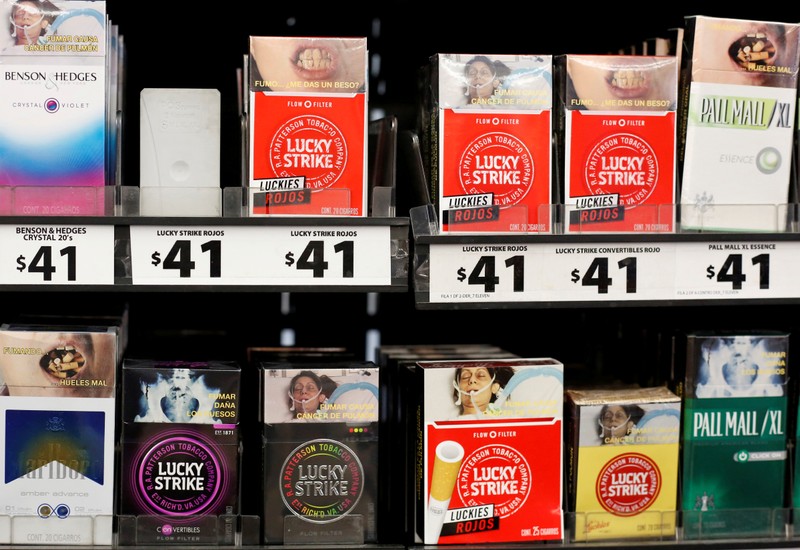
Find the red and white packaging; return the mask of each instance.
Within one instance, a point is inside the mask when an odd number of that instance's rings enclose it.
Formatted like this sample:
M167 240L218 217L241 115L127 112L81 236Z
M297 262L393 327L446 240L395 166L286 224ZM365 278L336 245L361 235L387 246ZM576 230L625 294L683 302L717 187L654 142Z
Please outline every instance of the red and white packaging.
M249 215L360 216L367 216L367 38L307 37L262 37L250 36L250 45L248 122L249 126Z
M414 370L416 393L420 398L417 423L416 506L415 533L423 544L468 544L559 540L563 538L562 485L563 444L562 435L563 389L563 365L553 358L533 359L459 360L418 362Z
M678 62L675 56L598 55L570 55L562 55L557 61L562 88L562 94L564 174L565 233L583 233L674 232L676 192L676 121Z
M552 56L436 54L429 62L424 102L425 116L423 141L432 200L436 203L441 233L547 233L551 231L552 180L551 176L552 100Z

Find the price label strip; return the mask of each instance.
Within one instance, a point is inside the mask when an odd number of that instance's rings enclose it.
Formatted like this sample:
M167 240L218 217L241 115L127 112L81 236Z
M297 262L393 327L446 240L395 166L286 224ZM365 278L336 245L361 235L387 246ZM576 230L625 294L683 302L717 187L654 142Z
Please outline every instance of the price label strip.
M0 225L0 285L114 285L114 227L110 225L54 225L25 224L23 225Z
M737 299L748 298L759 299L800 297L800 243L790 241L768 242L754 242L683 243L678 251L675 290L677 299Z
M486 303L499 302L525 302L628 301L670 299L673 294L673 271L675 250L673 243L659 243L650 245L630 244L593 244L587 245L524 244L518 245L471 244L467 245L430 245L430 303L469 302Z
M307 227L289 226L227 227L131 226L131 243L133 283L147 285L298 285L391 286L390 229L386 226Z

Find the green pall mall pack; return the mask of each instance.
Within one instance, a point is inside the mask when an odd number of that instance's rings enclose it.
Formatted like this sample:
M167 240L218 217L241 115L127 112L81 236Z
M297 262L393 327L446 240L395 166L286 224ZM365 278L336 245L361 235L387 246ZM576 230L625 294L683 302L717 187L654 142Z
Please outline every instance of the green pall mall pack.
M683 414L682 482L680 501L685 539L693 539L751 536L755 537L780 536L784 529L786 512L784 505L787 459L787 426L789 333L769 331L740 333L694 332L682 336L676 349L676 357L685 359L683 384L678 386L684 397Z

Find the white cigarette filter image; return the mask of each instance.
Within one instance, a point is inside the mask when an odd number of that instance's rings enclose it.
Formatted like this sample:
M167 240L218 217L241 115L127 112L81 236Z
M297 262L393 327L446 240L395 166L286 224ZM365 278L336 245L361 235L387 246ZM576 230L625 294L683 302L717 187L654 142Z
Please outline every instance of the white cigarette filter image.
M436 448L435 457L430 488L430 494L425 529L425 544L436 544L441 531L445 514L448 508L465 452L462 446L457 441L447 440L439 443Z

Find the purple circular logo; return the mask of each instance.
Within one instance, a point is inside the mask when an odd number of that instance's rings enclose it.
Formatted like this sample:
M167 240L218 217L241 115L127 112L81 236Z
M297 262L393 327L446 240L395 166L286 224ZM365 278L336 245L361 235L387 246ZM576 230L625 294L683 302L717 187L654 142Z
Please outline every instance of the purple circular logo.
M162 534L166 536L171 536L173 532L173 527L169 524L164 524L161 528L161 534Z
M221 467L222 461L215 447L201 438L187 435L169 437L154 441L139 454L135 462L136 499L143 508L159 514L176 517L193 516L209 513L214 507L228 482L226 473Z
M54 98L49 98L45 101L44 106L45 110L49 113L55 113L60 109L60 104L58 100Z

